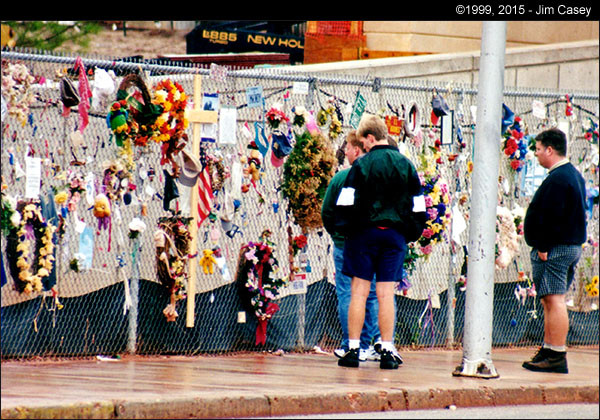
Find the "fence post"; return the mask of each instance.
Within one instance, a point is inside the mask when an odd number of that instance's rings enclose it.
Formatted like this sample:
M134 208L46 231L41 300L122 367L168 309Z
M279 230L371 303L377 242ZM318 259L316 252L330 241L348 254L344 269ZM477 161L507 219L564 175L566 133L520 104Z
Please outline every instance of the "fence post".
M470 376L486 378L499 378L491 359L495 248L495 233L500 147L504 74L504 64L506 29L506 22L483 22L481 48L474 151L474 163L469 233L469 255L467 269L467 289L466 293L462 364L453 372L453 376Z
M132 272L130 286L131 298L131 306L128 315L128 339L127 350L129 354L135 354L137 349L137 335L139 299L139 260L138 256L140 249L140 238L138 237L132 241L132 247L131 251L132 259ZM124 281L130 281L130 280L125 278Z

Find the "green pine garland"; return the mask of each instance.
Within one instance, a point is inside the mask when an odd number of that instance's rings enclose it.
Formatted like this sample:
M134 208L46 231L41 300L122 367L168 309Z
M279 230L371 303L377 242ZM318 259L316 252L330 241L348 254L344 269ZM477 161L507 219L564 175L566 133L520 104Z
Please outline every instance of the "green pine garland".
M302 228L303 233L307 233L311 230L323 227L321 216L321 206L329 183L335 172L337 162L334 151L328 139L321 132L312 134L306 131L300 135L296 135L296 142L292 151L284 163L283 181L281 189L284 198L289 199L289 207L294 217L295 223Z

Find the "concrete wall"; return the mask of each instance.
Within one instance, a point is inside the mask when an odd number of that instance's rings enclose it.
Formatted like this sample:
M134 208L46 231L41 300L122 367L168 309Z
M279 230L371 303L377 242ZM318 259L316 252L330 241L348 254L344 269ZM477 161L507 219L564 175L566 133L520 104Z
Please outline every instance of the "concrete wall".
M505 60L505 88L514 87L595 91L599 91L599 40L594 40L534 46L507 48ZM415 79L464 84L476 87L478 82L480 50L469 52L453 53L347 61L294 66L289 68L295 72L320 72L332 74L363 75L371 78L378 77L390 79Z
M363 21L363 31L365 38L365 50L370 51L392 52L399 51L406 53L420 54L465 52L479 49L482 26L482 21ZM545 44L571 42L598 39L598 23L591 21L508 21L507 26L506 44L508 48Z

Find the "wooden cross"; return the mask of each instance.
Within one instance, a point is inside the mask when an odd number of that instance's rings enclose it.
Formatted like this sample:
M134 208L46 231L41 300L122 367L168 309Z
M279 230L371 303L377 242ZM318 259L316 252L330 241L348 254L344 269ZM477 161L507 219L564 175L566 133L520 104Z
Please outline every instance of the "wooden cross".
M203 97L202 90L202 80L200 75L195 75L193 89L193 108L186 111L188 121L193 124L192 152L193 156L199 158L199 148L201 136L201 124L213 123L217 123L218 115L217 111L207 111L202 109L203 106L202 101ZM197 261L195 257L188 260L188 273L187 304L186 327L190 328L194 326L195 310L196 280L196 273ZM192 220L190 228L191 242L190 254L196 254L197 249L198 215L198 207L197 209L198 197L197 181L191 188L190 201L190 209Z

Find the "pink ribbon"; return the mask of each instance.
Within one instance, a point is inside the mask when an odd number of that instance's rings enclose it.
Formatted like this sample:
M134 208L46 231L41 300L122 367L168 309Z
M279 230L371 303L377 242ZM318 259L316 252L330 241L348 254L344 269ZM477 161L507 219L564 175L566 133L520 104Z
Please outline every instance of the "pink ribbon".
M267 325L268 321L272 316L275 313L279 310L279 306L275 303L270 302L268 305L266 311L266 318L259 318L256 331L256 340L255 344L257 345L266 343L266 339Z
M82 134L88 124L89 120L88 115L88 111L90 107L90 99L92 96L92 92L90 88L85 69L81 57L77 57L75 64L75 70L79 70L79 91L80 101L78 106L79 116L79 129Z

